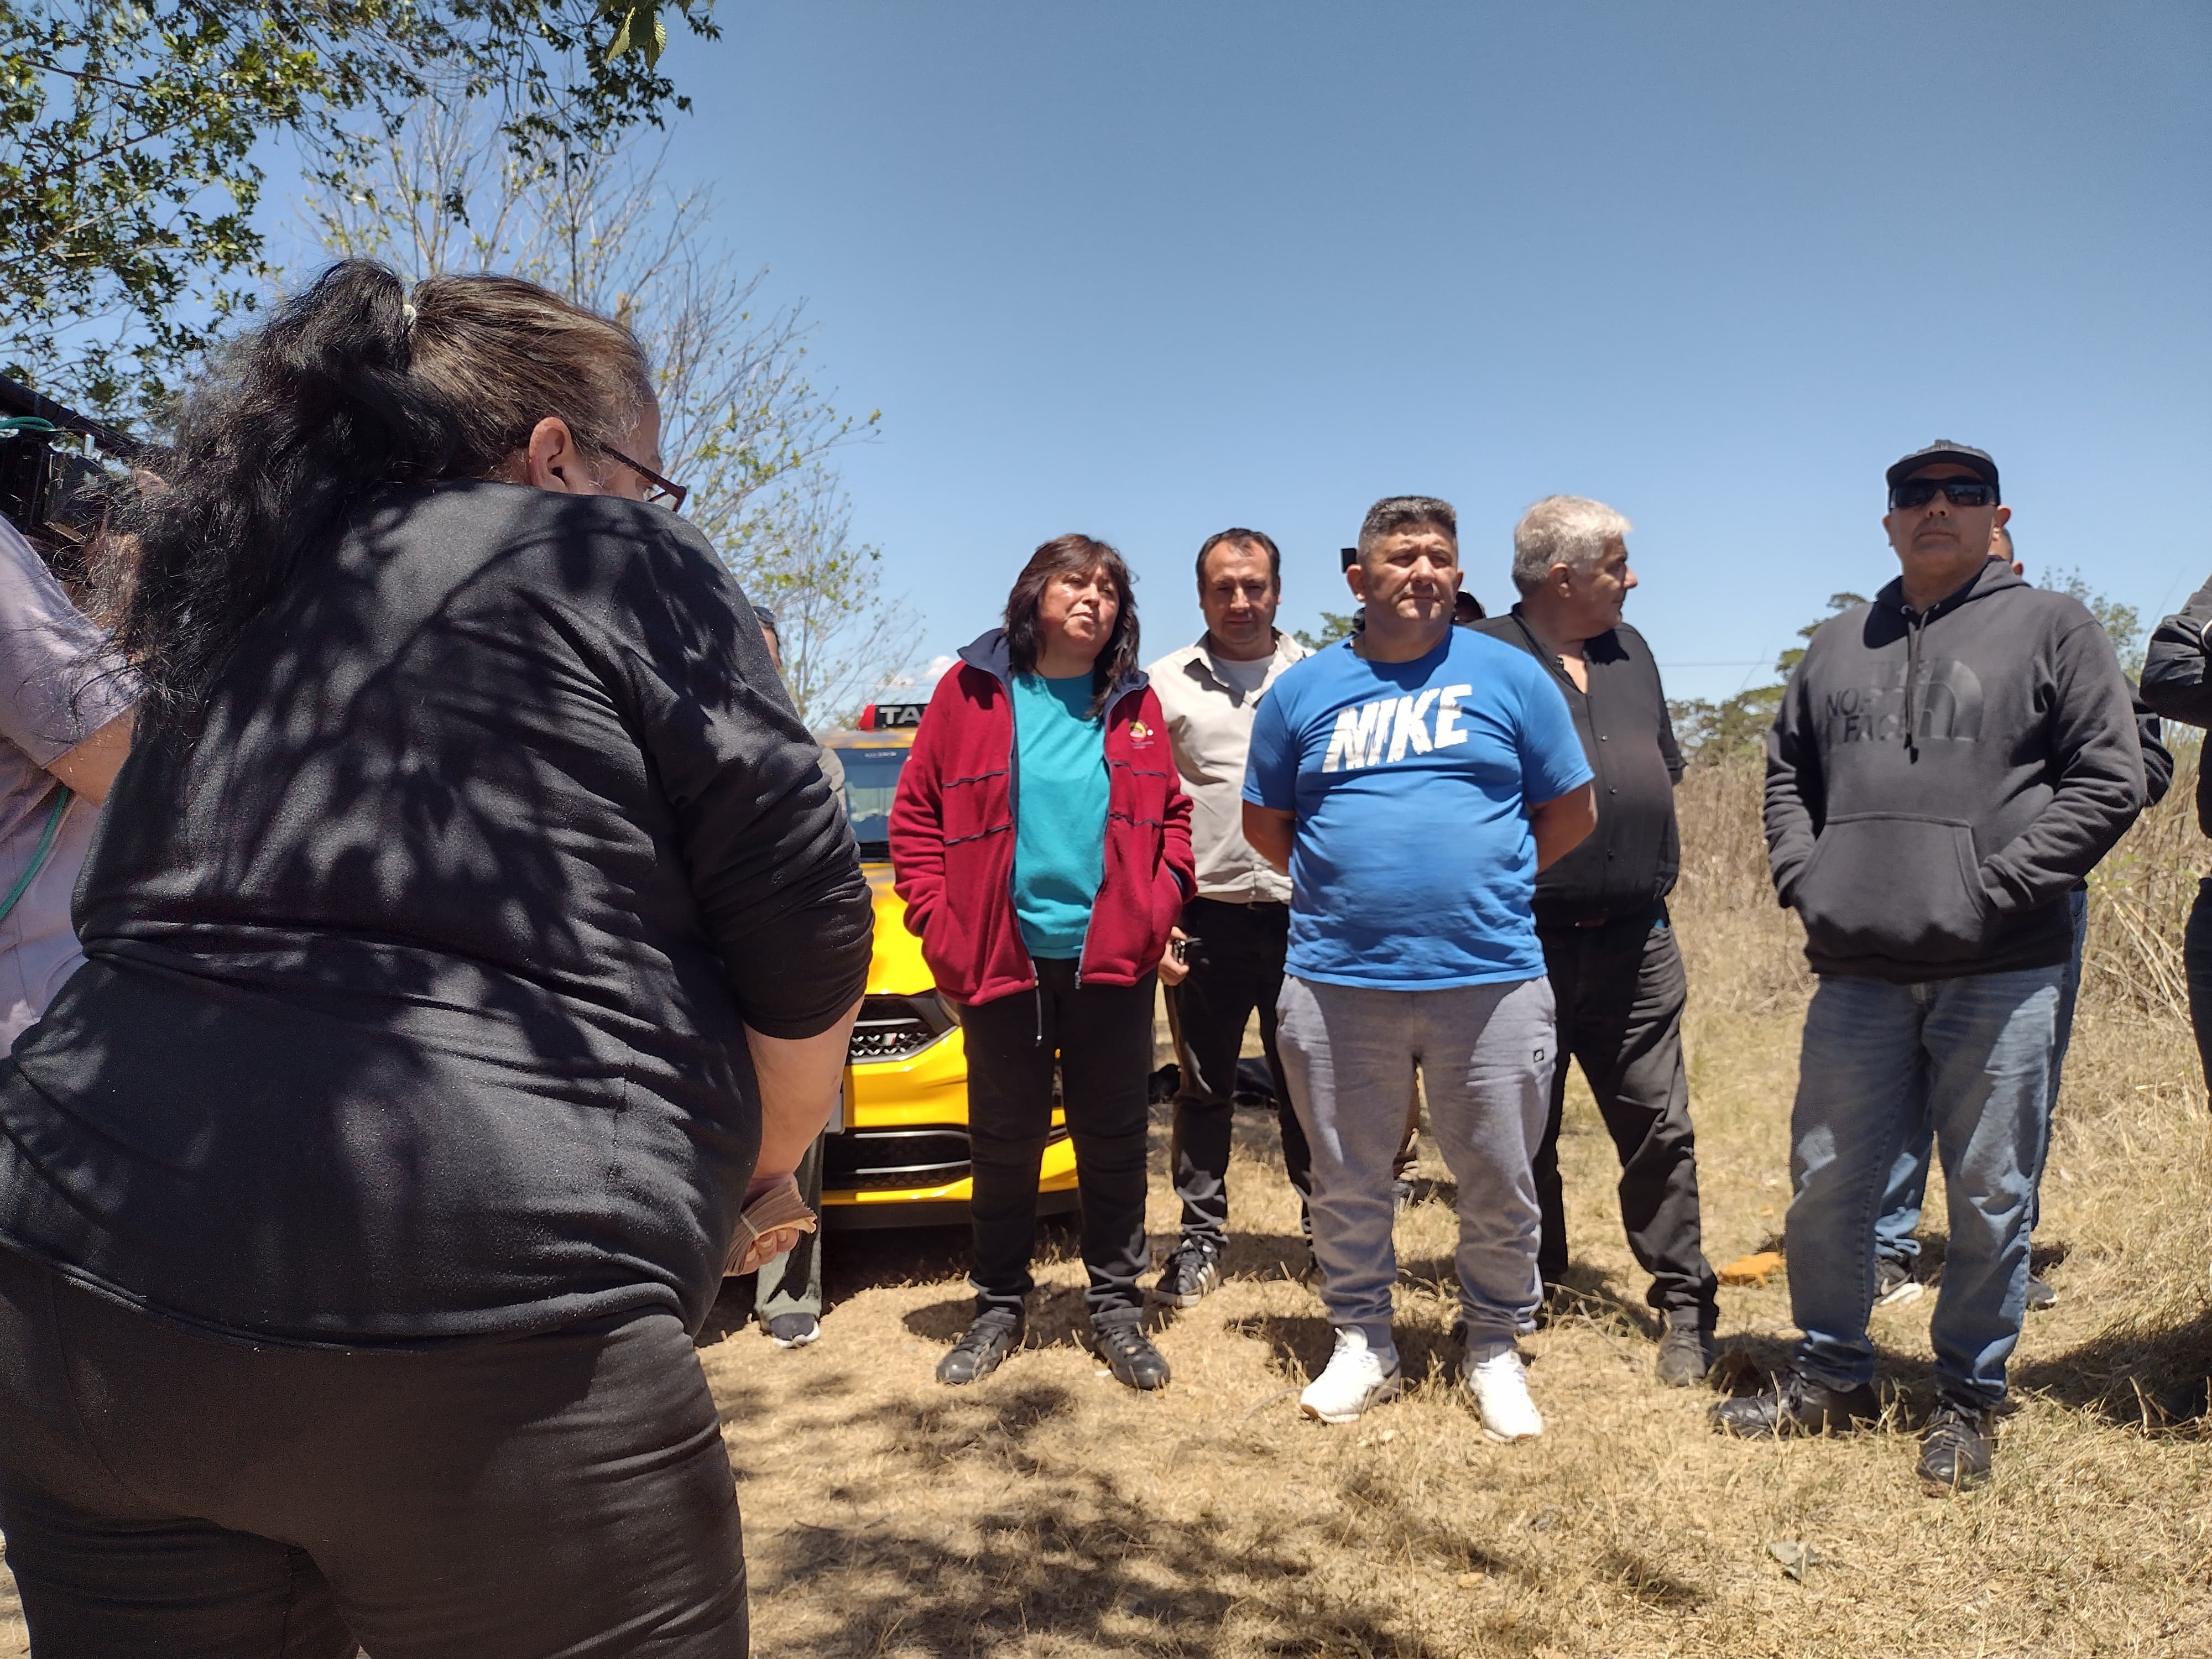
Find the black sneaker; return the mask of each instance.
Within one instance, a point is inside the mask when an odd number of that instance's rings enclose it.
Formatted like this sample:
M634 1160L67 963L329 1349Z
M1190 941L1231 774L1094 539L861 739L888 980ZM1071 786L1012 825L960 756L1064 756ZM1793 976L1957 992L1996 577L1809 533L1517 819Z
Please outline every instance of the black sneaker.
M1917 1473L1925 1486L1933 1495L1947 1495L1966 1490L1986 1480L1990 1471L1995 1433L1990 1410L1947 1397L1940 1401L1922 1436Z
M2044 1311L2055 1307L2059 1300L2058 1291L2042 1277L2032 1273L2027 1281L2025 1306L2027 1311Z
M1021 1345L1024 1329L1023 1322L1000 1314L981 1314L937 1365L935 1375L939 1382L958 1386L978 1381L997 1369L1009 1353Z
M1659 1344L1656 1364L1656 1376L1666 1387L1686 1388L1705 1381L1718 1358L1717 1346L1711 1330L1698 1323L1671 1324Z
M821 1334L819 1321L815 1315L801 1312L776 1315L765 1322L765 1332L779 1348L793 1349L811 1345L817 1340Z
M1185 1237L1170 1252L1148 1295L1153 1303L1182 1310L1195 1306L1221 1283L1219 1260L1220 1246L1211 1240Z
M1880 1416L1880 1404L1870 1384L1841 1391L1822 1385L1793 1370L1776 1378L1772 1387L1756 1395L1723 1401L1713 1409L1712 1419L1717 1430L1743 1437L1766 1438L1841 1432L1875 1420Z
M1115 1378L1126 1385L1142 1391L1164 1388L1170 1381L1170 1367L1164 1357L1135 1323L1119 1323L1090 1327L1083 1344L1106 1364Z
M1875 1265L1875 1306L1898 1305L1915 1300L1923 1294L1925 1289L1916 1278L1911 1265L1894 1258L1878 1255Z

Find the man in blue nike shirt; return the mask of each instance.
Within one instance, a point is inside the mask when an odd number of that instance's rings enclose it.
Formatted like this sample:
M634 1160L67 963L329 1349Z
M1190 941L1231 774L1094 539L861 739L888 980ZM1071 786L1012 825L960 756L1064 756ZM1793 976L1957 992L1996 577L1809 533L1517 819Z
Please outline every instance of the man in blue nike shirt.
M1380 501L1367 514L1347 581L1366 613L1364 632L1289 667L1256 713L1243 793L1247 841L1292 880L1290 940L1279 1011L1279 1043L1296 1109L1312 1149L1312 1236L1337 1346L1328 1367L1301 1395L1307 1416L1341 1423L1399 1391L1398 1357L1391 1334L1393 1164L1417 1066L1435 1136L1458 1185L1465 1381L1491 1438L1512 1442L1542 1432L1516 1344L1537 1309L1539 1213L1530 1159L1545 1127L1554 1054L1554 1010L1532 913L1535 873L1583 840L1596 823L1590 772L1563 696L1531 657L1500 641L1452 625L1461 574L1453 507L1431 497Z

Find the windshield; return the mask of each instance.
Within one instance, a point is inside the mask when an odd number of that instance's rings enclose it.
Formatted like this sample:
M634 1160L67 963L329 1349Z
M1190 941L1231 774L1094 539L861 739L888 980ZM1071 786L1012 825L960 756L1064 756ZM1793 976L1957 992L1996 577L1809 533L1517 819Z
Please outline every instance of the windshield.
M904 747L840 748L836 752L846 771L846 809L863 858L881 860L889 858L889 817L899 775L911 750Z

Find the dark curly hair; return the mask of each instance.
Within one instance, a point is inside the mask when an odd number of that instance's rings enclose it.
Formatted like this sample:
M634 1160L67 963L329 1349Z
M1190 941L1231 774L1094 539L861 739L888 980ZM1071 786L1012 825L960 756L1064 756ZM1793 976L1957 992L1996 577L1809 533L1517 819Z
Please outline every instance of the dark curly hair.
M140 491L117 526L129 554L100 573L104 608L116 618L115 647L142 681L141 723L191 734L246 629L288 587L304 555L335 536L362 505L392 487L510 471L539 419L559 416L580 444L605 453L655 403L649 367L631 331L520 279L495 276L433 277L409 290L391 270L368 260L336 264L257 330L228 346L187 397L157 488Z
M1103 572L1115 586L1119 604L1113 627L1094 664L1092 717L1102 713L1112 687L1137 669L1139 658L1139 632L1131 574L1121 555L1112 545L1085 535L1067 533L1038 547L1014 583L1004 612L1014 673L1033 673L1042 650L1038 617L1043 591L1054 577Z

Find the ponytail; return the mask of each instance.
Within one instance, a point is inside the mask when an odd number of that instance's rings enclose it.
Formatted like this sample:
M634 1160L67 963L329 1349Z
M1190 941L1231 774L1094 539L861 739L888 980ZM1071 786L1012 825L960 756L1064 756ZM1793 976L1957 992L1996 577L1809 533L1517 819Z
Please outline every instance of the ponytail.
M333 538L362 504L392 488L452 477L487 477L512 468L538 419L563 417L580 444L604 450L654 400L649 371L631 332L530 283L500 276L429 278L410 293L389 269L368 260L338 263L215 361L185 404L161 489L142 494L129 513L131 559L101 573L106 607L118 619L113 647L141 679L141 724L191 732L200 723L206 697L252 623L288 587L306 553Z

